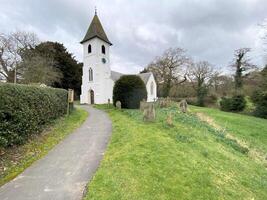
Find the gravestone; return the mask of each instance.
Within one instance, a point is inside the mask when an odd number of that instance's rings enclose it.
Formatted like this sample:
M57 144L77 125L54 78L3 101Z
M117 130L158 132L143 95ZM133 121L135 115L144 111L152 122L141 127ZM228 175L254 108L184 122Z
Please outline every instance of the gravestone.
M182 100L180 103L180 110L182 113L186 113L187 111L188 104L187 104L186 100Z
M155 121L156 115L155 109L155 105L152 103L147 103L143 105L143 120L147 122L151 122Z
M171 106L172 102L170 98L168 97L166 98L164 98L159 100L159 104L160 108L166 108Z
M173 123L173 118L171 112L169 115L168 113L166 120L166 124L171 127L174 126Z
M117 101L115 105L116 105L116 108L121 109L121 102L119 101Z

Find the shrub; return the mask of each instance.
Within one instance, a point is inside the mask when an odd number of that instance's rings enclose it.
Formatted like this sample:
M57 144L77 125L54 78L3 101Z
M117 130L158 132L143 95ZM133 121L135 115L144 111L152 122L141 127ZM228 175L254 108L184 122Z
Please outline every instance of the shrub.
M223 96L220 102L221 110L226 111L232 111L234 112L243 111L246 106L246 101L244 96L242 95L234 95L234 96L230 98L224 97Z
M203 107L205 103L204 101L207 95L208 91L208 89L204 86L197 88L197 102L196 102L198 106L202 106Z
M139 108L140 104L140 103L143 99L147 99L147 94L146 87L144 83L141 78L135 75L125 75L115 82L115 83L113 91L113 100L114 106L118 100L119 101L121 102L121 107L124 108L128 108L135 109Z
M254 112L254 115L259 117L266 118L267 118L267 91L257 91L253 93L252 100L256 106L256 108Z
M231 98L223 97L222 98L220 102L220 107L222 111L230 111L231 110L231 106L232 102L231 104L232 99Z
M189 98L185 98L187 102L189 105L193 105L197 106L198 105L197 102L197 98L195 97L187 97Z
M216 103L218 99L218 98L215 94L211 94L207 96L206 96L204 100L204 104L207 105L211 105L216 104Z
M44 88L36 86L19 85L11 84L0 84L0 147L7 146L24 143L30 135L37 134L41 132L46 124L52 120L58 118L66 113L67 103L67 91L62 89Z

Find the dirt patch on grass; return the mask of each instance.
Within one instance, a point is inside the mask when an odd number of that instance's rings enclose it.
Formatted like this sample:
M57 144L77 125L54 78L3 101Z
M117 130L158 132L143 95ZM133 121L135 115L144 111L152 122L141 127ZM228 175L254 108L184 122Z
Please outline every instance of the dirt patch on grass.
M242 147L249 149L248 156L254 160L263 164L267 169L267 159L266 161L267 156L265 153L255 148L251 147L252 146L248 143L236 137L232 134L228 132L225 128L219 125L215 122L214 123L214 119L208 116L203 113L199 113L199 111L196 115L201 121L205 122L209 125L216 129L216 130L224 133L225 137L229 139L234 140Z

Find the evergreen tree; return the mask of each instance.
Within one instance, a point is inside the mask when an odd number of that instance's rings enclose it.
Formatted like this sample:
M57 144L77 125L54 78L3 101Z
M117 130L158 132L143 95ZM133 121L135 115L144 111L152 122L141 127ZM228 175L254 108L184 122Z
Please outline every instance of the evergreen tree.
M37 55L43 57L49 58L53 60L53 67L61 72L62 76L59 80L55 81L52 85L54 87L68 89L74 89L76 99L78 98L81 92L82 67L82 63L77 62L72 54L68 52L64 45L57 42L48 42L50 41L41 43L34 48L25 53L24 56L27 58Z

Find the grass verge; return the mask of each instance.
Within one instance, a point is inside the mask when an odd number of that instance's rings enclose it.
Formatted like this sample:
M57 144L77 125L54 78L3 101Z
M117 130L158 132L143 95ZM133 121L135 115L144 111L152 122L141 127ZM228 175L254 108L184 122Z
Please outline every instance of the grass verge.
M267 171L265 167L259 164L249 157L238 148L236 144L222 138L217 130L205 123L201 121L193 114L184 114L177 112L177 107L173 107L161 109L157 109L157 118L155 123L146 123L142 121L142 113L137 110L118 110L104 106L97 106L108 112L113 122L113 131L111 141L99 168L94 177L88 186L88 192L84 199L96 200L145 199L145 200L164 199L255 199L267 199ZM173 125L169 126L165 119L172 114Z
M47 130L43 131L43 133L32 138L24 145L10 148L4 149L4 154L0 156L0 186L4 184L14 178L28 167L35 161L39 159L45 155L57 144L64 138L71 133L83 123L87 117L88 113L81 109L76 109L68 116L66 116L59 119L55 120Z

